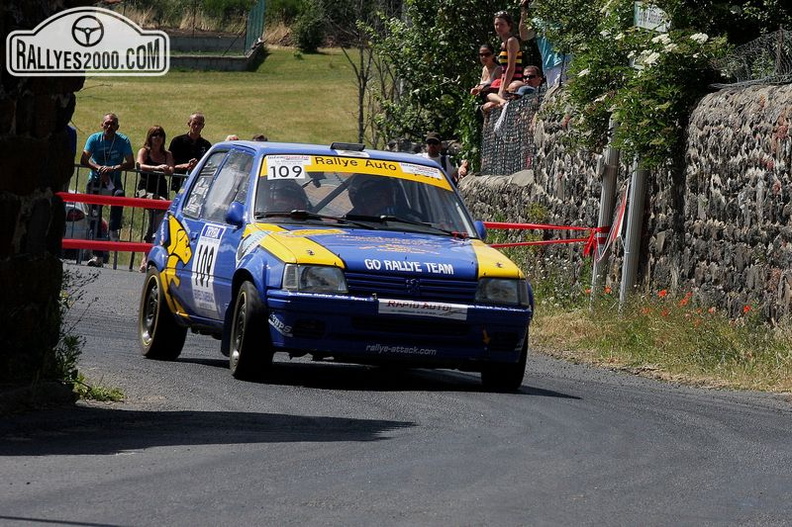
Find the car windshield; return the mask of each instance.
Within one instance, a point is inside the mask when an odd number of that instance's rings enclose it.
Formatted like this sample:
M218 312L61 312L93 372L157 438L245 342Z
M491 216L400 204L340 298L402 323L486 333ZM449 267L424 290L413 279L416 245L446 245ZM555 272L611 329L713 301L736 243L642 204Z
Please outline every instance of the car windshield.
M342 159L333 163L341 164L345 158L323 158L319 156L302 156L302 164L282 162L287 156L270 156L265 159L256 192L255 215L257 219L282 218L286 221L301 221L312 220L346 222L365 228L377 229L435 231L474 237L475 231L467 213L459 198L439 169L411 163L358 159L360 171L311 170L330 163L329 159Z

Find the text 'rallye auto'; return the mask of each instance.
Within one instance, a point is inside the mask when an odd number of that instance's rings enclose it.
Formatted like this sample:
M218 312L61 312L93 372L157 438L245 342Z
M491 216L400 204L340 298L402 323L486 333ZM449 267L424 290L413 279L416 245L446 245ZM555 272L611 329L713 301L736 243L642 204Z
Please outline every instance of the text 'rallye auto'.
M367 150L359 144L315 145L236 141L215 144L193 171L162 222L148 258L148 269L140 303L139 332L144 356L157 359L176 359L184 346L187 329L217 337L235 378L250 378L271 373L274 352L361 364L394 364L481 372L484 387L504 392L519 389L524 376L533 303L531 288L518 266L483 241L484 225L473 221L454 186L434 162L411 154Z

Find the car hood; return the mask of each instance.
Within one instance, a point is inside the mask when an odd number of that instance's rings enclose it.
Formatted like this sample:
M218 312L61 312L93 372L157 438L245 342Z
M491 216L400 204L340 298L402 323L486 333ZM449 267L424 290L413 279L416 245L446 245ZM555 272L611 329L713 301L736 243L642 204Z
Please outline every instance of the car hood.
M394 273L427 276L445 276L457 279L475 279L483 277L524 277L519 268L504 255L480 240L419 233L351 228L330 228L265 224L249 225L245 233L246 246L250 249L258 247L268 251L285 263L295 263L337 266L352 272L375 273Z

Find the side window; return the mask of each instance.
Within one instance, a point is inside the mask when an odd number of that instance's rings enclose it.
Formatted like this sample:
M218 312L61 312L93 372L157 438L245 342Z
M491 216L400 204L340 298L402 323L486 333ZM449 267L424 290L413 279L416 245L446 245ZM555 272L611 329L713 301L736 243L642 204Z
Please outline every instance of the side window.
M208 159L202 168L186 199L183 209L184 214L189 217L196 218L200 217L211 185L218 167L220 166L227 153L228 152L216 152Z
M250 179L250 170L253 162L252 155L238 151L232 151L225 162L212 183L206 196L202 216L206 220L216 222L224 222L226 213L230 204L234 201L244 202L246 197Z

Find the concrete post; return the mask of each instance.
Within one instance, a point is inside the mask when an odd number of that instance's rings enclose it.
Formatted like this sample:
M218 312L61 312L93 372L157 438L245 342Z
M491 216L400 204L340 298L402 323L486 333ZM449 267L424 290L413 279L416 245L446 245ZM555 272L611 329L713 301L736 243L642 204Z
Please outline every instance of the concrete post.
M645 200L649 171L640 167L640 159L635 159L633 166L627 215L627 230L626 234L624 258L620 291L620 309L624 307L629 293L635 286L638 266L640 261L640 252L641 238L643 231L643 219L645 207Z

